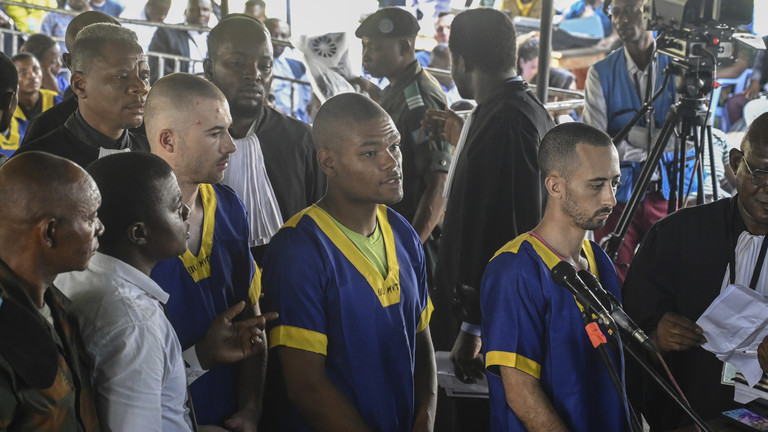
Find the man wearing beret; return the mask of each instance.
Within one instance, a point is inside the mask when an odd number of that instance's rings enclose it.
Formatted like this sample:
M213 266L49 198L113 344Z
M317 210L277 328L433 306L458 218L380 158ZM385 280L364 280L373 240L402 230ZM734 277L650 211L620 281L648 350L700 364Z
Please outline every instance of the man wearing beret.
M427 109L445 109L445 97L438 82L421 67L415 57L414 45L419 26L415 17L405 10L394 7L387 7L379 10L365 19L357 29L355 35L362 40L364 69L374 77L386 77L391 83L381 93L376 86L365 80L357 80L360 85L390 115L402 137L401 146L403 160L404 196L403 201L392 207L411 223L424 245L430 279L436 259L437 243L433 232L442 218L446 203L442 193L451 159L451 145L439 139L432 139L420 133L421 121Z

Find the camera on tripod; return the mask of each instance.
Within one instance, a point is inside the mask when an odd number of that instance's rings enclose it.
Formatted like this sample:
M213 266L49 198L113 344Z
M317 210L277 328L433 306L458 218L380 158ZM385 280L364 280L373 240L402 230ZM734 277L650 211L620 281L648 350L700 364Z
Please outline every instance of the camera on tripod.
M644 14L648 29L659 31L656 42L658 52L672 57L675 68L672 73L682 78L677 85L681 97L700 98L710 93L716 67L724 60L734 58L736 41L757 47L753 41L753 37L745 35L734 35L735 26L751 23L755 0L650 0L645 4Z

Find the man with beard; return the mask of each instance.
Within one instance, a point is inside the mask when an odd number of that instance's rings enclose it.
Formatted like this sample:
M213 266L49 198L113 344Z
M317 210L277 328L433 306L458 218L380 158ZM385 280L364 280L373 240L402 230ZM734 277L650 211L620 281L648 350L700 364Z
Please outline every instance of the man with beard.
M365 96L348 92L329 99L319 110L313 128L319 163L328 178L328 191L319 202L296 215L278 232L268 247L264 262L265 310L280 312L277 324L270 332L271 347L277 354L284 373L284 384L289 401L283 401L280 430L299 431L429 431L433 429L437 388L435 359L428 325L432 309L427 290L425 259L418 236L405 219L387 206L403 198L400 135L386 112Z
M149 88L148 80L149 70L146 57L138 43L135 34L126 28L112 24L99 23L87 27L78 34L72 50L70 67L72 71L71 86L78 98L78 108L63 125L46 135L20 148L17 154L29 151L44 151L69 159L83 167L103 156L124 151L150 151L146 138L127 131L142 124L144 113L144 105Z
M146 127L153 153L164 159L173 169L178 181L184 203L189 209L189 236L186 249L180 256L159 261L150 274L151 278L170 295L166 310L184 351L202 340L216 317L243 300L249 305L242 314L246 318L259 310L260 275L248 248L248 227L246 213L242 203L230 188L220 184L231 155L236 149L228 132L232 120L224 95L208 80L186 73L175 73L162 78L155 83L148 98ZM263 380L266 363L266 350L259 350L259 355L232 365L221 365L210 370L190 385L190 394L199 424L216 425L233 430L255 430L260 414ZM266 345L265 338L253 338L250 343ZM195 362L194 358L185 356L185 361L192 366Z
M584 327L581 310L570 291L553 280L550 270L563 260L580 269L587 269L600 279L603 287L619 298L620 288L612 263L597 244L585 239L587 231L602 227L616 203L614 195L620 179L618 154L609 136L594 128L580 123L567 123L551 129L543 138L538 154L538 160L548 195L546 210L540 223L530 232L520 235L499 250L486 268L481 286L482 332L486 367L488 371L491 411L491 429L495 431L619 431L624 427L623 409L608 372Z
M264 104L272 83L273 49L269 32L261 22L249 17L237 16L223 20L211 30L208 41L209 56L204 62L205 76L225 94L231 110L233 120L229 130L239 150L232 155L223 183L231 187L243 201L248 212L251 233L250 244L256 260L260 264L264 247L282 224L295 214L320 199L325 191L325 176L318 167L310 129L307 124L282 114Z

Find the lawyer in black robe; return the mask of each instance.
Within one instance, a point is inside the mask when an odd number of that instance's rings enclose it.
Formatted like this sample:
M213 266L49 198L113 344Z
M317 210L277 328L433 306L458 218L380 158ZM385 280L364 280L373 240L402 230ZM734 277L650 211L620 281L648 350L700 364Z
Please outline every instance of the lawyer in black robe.
M695 322L719 294L728 264L739 236L746 228L738 209L738 196L700 206L679 210L656 223L645 237L632 263L623 287L624 309L648 335L655 330L661 317L668 312L674 312ZM665 361L696 412L705 420L718 417L721 412L737 405L733 400L734 388L720 383L723 363L711 353L697 347L682 351L671 351L664 354ZM670 430L692 422L655 383L642 378L642 387L646 390L641 399L632 402L643 407L644 415L654 430ZM643 376L639 372L629 376Z

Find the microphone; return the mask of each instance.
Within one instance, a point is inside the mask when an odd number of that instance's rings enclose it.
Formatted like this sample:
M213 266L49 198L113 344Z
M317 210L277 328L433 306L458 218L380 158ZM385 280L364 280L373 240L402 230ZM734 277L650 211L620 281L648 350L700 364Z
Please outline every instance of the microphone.
M614 295L603 288L593 274L587 270L578 270L578 275L592 293L604 304L609 305L610 314L620 329L627 333L653 355L658 354L658 349L653 342L635 322L627 315Z
M592 291L590 291L578 275L574 266L565 261L561 261L551 269L552 278L556 283L569 289L586 311L591 311L597 315L601 323L609 329L613 331L617 331L616 324L606 308L595 295Z

